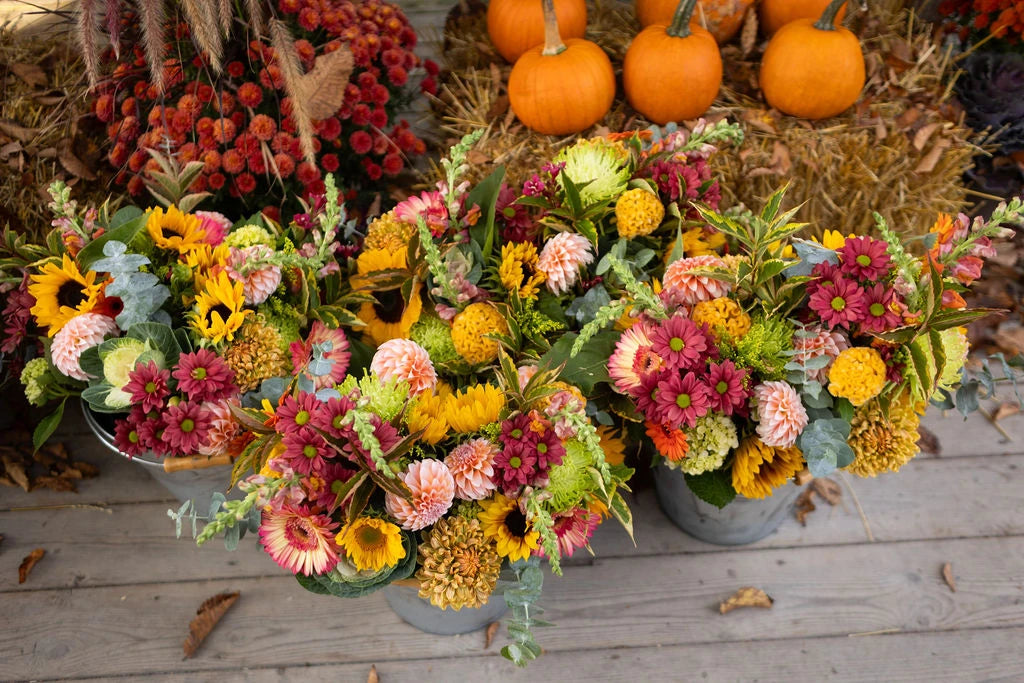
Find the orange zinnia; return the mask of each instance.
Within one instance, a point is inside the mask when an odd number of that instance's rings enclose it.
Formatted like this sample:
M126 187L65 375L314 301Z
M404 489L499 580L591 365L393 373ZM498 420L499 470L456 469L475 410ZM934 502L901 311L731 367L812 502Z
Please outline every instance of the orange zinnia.
M686 433L679 429L672 429L665 425L647 421L645 424L647 428L646 433L652 440L659 453L670 461L679 462L685 458L689 449Z

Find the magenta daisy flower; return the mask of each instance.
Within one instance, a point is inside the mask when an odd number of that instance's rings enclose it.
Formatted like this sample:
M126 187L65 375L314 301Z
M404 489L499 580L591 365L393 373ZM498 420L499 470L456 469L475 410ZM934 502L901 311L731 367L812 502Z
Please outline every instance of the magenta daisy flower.
M130 415L128 418L116 421L115 430L115 444L120 452L131 457L137 456L141 455L149 450L143 441L143 439L139 432L137 420Z
M661 422L674 429L680 428L684 424L692 428L696 425L696 419L706 414L711 406L708 389L692 372L685 375L673 374L658 384L658 391L655 400Z
M161 409L169 392L167 385L167 381L171 373L165 369L159 369L154 361L149 361L146 365L138 364L134 370L129 373L129 381L125 386L125 391L130 394L132 403L146 411Z
M862 332L879 333L898 328L902 323L902 317L892 309L895 301L895 292L881 283L878 283L865 289L866 307L866 312L861 322L860 328Z
M315 506L331 512L335 509L335 502L337 498L337 489L354 475L355 471L338 462L328 462L316 476L318 486L307 491L307 497Z
M876 281L881 279L889 273L891 259L887 252L887 243L882 240L876 240L866 236L847 238L843 246L838 251L842 261L841 269L843 273L851 276L861 281Z
M314 413L312 422L314 427L335 438L344 438L352 430L344 425L346 415L357 406L349 396L343 396L339 398L331 398Z
M656 402L659 383L672 375L678 374L667 371L660 372L660 373L648 375L642 378L640 386L630 392L630 396L635 400L637 410L651 421L658 421L659 410Z
M841 280L843 276L839 266L826 261L815 265L810 273L814 278L807 283L807 293L812 296L821 287L833 285L836 281Z
M707 379L709 403L711 409L720 412L726 416L730 416L739 411L745 406L750 393L745 387L748 371L744 369L737 368L733 362L728 359L719 364L710 364Z
M708 351L708 339L697 325L691 319L681 316L675 316L663 322L652 331L651 338L653 351L664 360L669 368L687 370L697 368L704 360Z
M187 456L196 454L204 442L211 423L211 415L201 404L189 401L182 401L175 405L169 406L164 413L166 425L163 431L163 439L178 455Z
M520 487L528 485L534 481L538 474L537 465L537 458L533 451L523 442L514 441L510 443L506 443L503 448L494 458L493 465L495 482L506 492L514 491Z
M187 395L191 401L214 401L231 397L239 392L233 382L235 374L218 355L209 349L200 349L193 353L180 354L177 367L171 374L178 382L178 389Z
M294 574L312 575L326 573L335 567L338 561L337 547L334 541L335 531L339 524L324 515L305 515L293 508L285 507L279 511L267 510L263 512L259 533L261 545L278 565Z
M833 284L819 286L807 304L829 327L845 327L849 329L853 324L861 322L867 312L867 302L863 290L850 280L837 279Z
M321 435L312 428L313 427L294 427L285 433L282 439L285 450L282 456L295 471L304 474L322 471L331 454L332 450Z
M331 350L323 353L324 359L332 363L328 374L312 377L316 389L330 387L342 382L345 378L351 357L348 340L343 330L339 329L331 329L319 321L314 321L305 342L296 341L291 343L289 350L291 354L294 372L304 371L312 359L313 345L329 342Z
M323 408L323 404L314 394L299 391L297 397L286 396L276 412L277 418L275 428L278 433L287 434L298 430L312 423Z
M402 440L396 428L389 422L382 421L377 415L371 415L371 422L374 426L374 435L377 439L383 452L387 453ZM376 471L376 466L371 457L369 451L365 449L352 430L351 437L342 447L342 451L353 461L360 460L372 470Z
M552 466L560 465L565 454L565 448L563 442L558 436L551 422L532 412L530 424L527 430L527 437L537 461L537 468L540 473L546 473Z

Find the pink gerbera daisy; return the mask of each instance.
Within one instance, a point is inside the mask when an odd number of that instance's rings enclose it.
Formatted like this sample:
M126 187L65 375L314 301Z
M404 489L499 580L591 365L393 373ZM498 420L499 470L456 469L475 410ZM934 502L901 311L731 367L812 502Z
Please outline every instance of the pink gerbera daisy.
M391 339L380 345L372 358L370 368L382 382L403 381L409 384L411 394L416 395L426 392L432 392L437 382L437 376L432 362L427 351L414 341L403 339Z
M499 451L488 439L478 438L460 444L445 458L444 463L452 474L455 485L455 495L462 500L481 500L496 488L493 478L494 474L494 460Z
M669 368L687 370L697 368L705 361L709 347L708 339L699 327L689 318L677 315L663 322L654 329L651 334L652 350L663 359Z
M668 265L664 273L662 298L669 305L692 305L700 302L722 297L729 293L730 288L727 283L704 275L697 274L693 271L709 270L726 267L725 261L716 256L705 255L679 259Z
M554 515L553 519L554 523L552 527L556 535L561 557L571 557L575 551L588 545L593 534L601 522L601 516L582 508L577 508L570 511ZM539 548L536 552L540 556L544 556L543 548Z
M437 191L421 192L420 197L412 196L401 202L394 208L395 216L399 221L415 225L420 216L424 219L433 236L437 237L444 233L448 226L449 217L443 194Z
M850 280L838 279L831 284L819 286L809 300L808 305L829 327L844 327L848 329L853 325L862 321L867 311L866 299L863 290Z
M720 412L729 417L743 408L750 394L745 387L748 371L744 369L737 368L733 362L728 359L719 364L710 363L707 378L709 404L711 409Z
M106 337L117 333L118 328L113 319L98 313L85 313L70 319L54 336L50 351L53 364L61 373L71 378L86 381L90 376L80 367L80 357L85 350L101 343Z
M231 247L227 265L227 271L232 280L242 283L245 303L251 306L263 303L275 292L281 282L281 270L278 265L268 264L258 268L248 267L247 263L264 259L272 255L273 251L265 245L254 245L240 249Z
M322 471L333 451L320 434L310 427L296 428L292 427L282 438L282 443L286 448L281 457L296 471L305 474Z
M211 422L212 415L197 402L182 401L175 405L169 406L164 413L165 427L163 433L163 438L167 443L178 455L189 456L198 453L200 447L205 441Z
M218 355L209 349L200 349L193 353L181 354L178 359L178 365L171 375L178 383L178 390L186 394L191 401L214 401L238 395L238 389L233 382L235 374Z
M314 394L300 391L296 396L286 395L276 411L277 419L275 427L279 434L287 434L306 426L313 422L317 415L322 409L324 404Z
M846 238L844 245L838 251L842 261L841 268L842 272L860 281L876 281L881 279L889 273L891 259L887 252L887 243L882 240L876 240L866 236Z
M293 341L289 348L292 358L293 368L296 373L306 369L312 359L314 345L318 345L324 359L332 365L326 374L311 376L317 389L332 387L345 379L351 357L348 340L343 330L330 328L319 321L314 321L305 342Z
M406 530L417 531L435 523L451 508L455 494L455 483L451 472L440 460L426 459L411 463L406 471L399 475L411 492L411 501L389 492L385 497L385 506L388 513Z
M753 391L759 420L756 432L766 446L785 448L793 446L808 422L808 416L795 389L785 381L770 381L756 386Z
M635 401L637 410L649 420L658 422L660 411L657 405L658 386L661 381L676 373L664 370L657 373L652 373L641 378L641 382L639 386L630 391L630 395Z
M692 373L688 373L684 376L677 373L671 373L667 378L659 382L657 394L655 399L660 421L674 429L680 428L683 423L692 428L696 425L696 419L706 414L711 406L707 387Z
M638 322L631 327L624 331L616 344L615 349L608 362L607 370L617 389L621 393L627 393L640 386L640 375L635 368L635 363L639 350L645 347L649 348L651 344L649 327L644 322Z
M545 274L547 287L552 293L559 295L569 291L575 284L580 268L593 262L594 257L590 241L584 236L569 232L560 232L547 241L540 254L537 269Z
M286 507L278 511L267 510L263 512L259 533L261 545L278 565L294 574L312 575L327 573L335 567L339 559L334 538L338 524L325 515L305 515L291 507Z
M866 305L866 312L861 322L860 328L861 332L879 333L894 329L902 324L902 319L898 312L893 310L895 301L895 293L892 288L888 288L881 282L865 289Z
M158 410L163 407L164 400L169 394L167 383L171 373L167 370L158 368L155 362L151 360L144 365L139 363L134 370L129 373L129 380L123 390L131 395L131 400L133 404L141 407L143 411Z

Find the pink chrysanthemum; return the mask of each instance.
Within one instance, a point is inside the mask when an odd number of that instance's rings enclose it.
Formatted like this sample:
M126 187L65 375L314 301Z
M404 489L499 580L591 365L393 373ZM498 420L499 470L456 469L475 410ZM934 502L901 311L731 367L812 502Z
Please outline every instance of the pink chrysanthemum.
M338 563L337 547L334 541L335 531L340 524L323 515L305 515L288 506L278 511L267 510L263 512L259 533L261 545L278 565L294 574L308 575L329 573Z
M300 391L296 396L286 395L276 411L277 420L275 427L279 434L287 434L314 423L317 415L322 410L324 405L314 394Z
M827 374L832 363L842 351L849 347L849 343L841 332L827 330L819 325L813 325L806 328L800 333L794 336L793 341L795 354L793 360L803 364L822 356L827 356L829 360L828 364L818 369L810 369L806 371L807 379L822 382L827 378Z
M575 551L588 545L591 538L601 522L601 516L582 508L577 508L570 511L555 515L553 519L553 529L556 535L561 557L571 557ZM545 556L542 546L535 553L540 556Z
M813 279L806 284L808 296L812 296L820 287L833 285L837 281L843 279L843 275L840 269L839 265L825 261L814 266L811 272Z
M90 377L80 366L81 355L85 350L101 343L105 337L117 333L118 327L110 317L96 313L84 313L68 320L53 338L51 349L51 358L54 366L63 374L71 378L84 381Z
M175 453L182 456L190 456L196 454L201 446L205 442L211 421L211 414L199 403L187 401L183 401L175 405L169 406L163 414L165 423L163 438Z
M427 392L432 392L437 382L437 376L432 362L427 351L414 341L403 339L391 339L380 345L371 360L371 370L381 381L386 382L395 380L408 382L412 396Z
M710 401L707 387L692 373L688 373L684 376L677 373L670 373L668 377L658 383L655 399L659 422L677 430L684 424L692 428L696 425L697 418L704 416L710 408Z
M838 279L831 284L819 286L809 299L808 306L830 327L844 327L848 329L853 325L862 321L867 311L866 299L863 290L850 280Z
M435 523L451 508L455 494L455 482L451 473L444 463L438 460L428 459L411 463L405 473L399 475L411 492L411 501L388 492L385 497L385 506L388 513L406 530L417 531Z
M178 390L184 392L192 401L214 401L238 395L238 389L233 383L234 373L218 355L209 349L200 349L193 353L181 354L178 359L178 365L171 375L178 383Z
M233 225L232 221L222 214L217 212L200 210L193 212L195 216L201 220L201 227L204 232L203 242L213 246L217 246L221 244Z
M282 443L286 448L281 457L297 472L304 474L322 471L333 451L326 442L322 436L311 427L291 428L282 436Z
M553 294L559 295L569 291L576 282L580 268L593 262L594 257L590 241L581 235L568 232L560 232L547 241L540 254L537 269L546 274L546 285Z
M445 458L444 463L452 474L455 486L455 494L460 500L481 500L497 487L492 479L494 475L493 462L499 450L489 441L481 437L460 444Z
M866 236L847 238L843 246L838 251L842 261L841 268L842 272L860 281L876 281L881 279L889 273L891 259L887 252L887 243L883 240L876 240Z
M268 264L256 269L248 269L246 263L266 258L272 255L273 251L265 245L258 244L240 249L231 247L227 265L227 271L232 280L242 283L245 301L246 305L257 305L265 302L281 283L281 271L279 266Z
M313 421L314 426L334 438L343 438L351 433L351 426L345 423L347 414L357 406L349 396L343 396L339 398L331 397L314 416Z
M123 390L131 395L131 402L145 411L160 410L164 404L164 400L169 394L167 383L171 373L167 370L158 368L155 362L151 360L144 365L139 363L134 370L129 373L129 380Z
M710 363L708 371L707 382L710 408L723 414L729 416L741 411L749 396L749 392L745 387L748 370L737 368L733 362L728 359L719 364Z
M199 453L208 456L214 456L229 453L233 440L239 435L241 428L230 409L232 405L239 405L236 399L204 403L203 407L211 414L211 420L206 441L199 449Z
M672 369L691 370L700 367L706 361L711 343L700 327L687 317L677 315L663 322L653 329L650 336L653 351Z
M693 271L706 270L726 267L725 261L716 256L704 255L679 259L668 265L664 273L662 298L669 305L691 305L704 301L726 296L730 290L729 284L704 275L695 275Z
M650 329L644 322L638 322L623 332L608 363L607 370L618 391L622 393L627 393L639 387L641 382L641 377L635 366L638 353L642 348L651 348Z
M448 212L443 195L438 191L421 192L420 197L412 196L401 202L394 209L395 217L403 222L415 225L418 218L422 216L432 234L436 237L444 233L448 226L449 219Z
M894 329L902 324L902 317L894 310L895 298L895 291L881 283L878 283L865 289L866 305L866 312L861 322L860 330L864 332L879 333Z
M115 425L115 444L120 452L131 457L139 456L149 450L138 428L140 422L134 409L127 419L118 420ZM144 416L140 419L145 420Z
M808 416L795 389L785 381L770 381L756 386L753 390L759 421L756 431L762 442L768 446L782 448L792 447L808 423Z
M324 359L332 363L330 370L327 374L312 377L315 387L319 389L330 387L342 382L345 378L351 357L348 340L343 330L330 328L319 321L314 321L305 342L293 341L289 348L292 357L293 369L297 373L305 369L312 359L313 346L319 344L321 349L325 349L328 342L330 346L330 351L323 351L322 355Z

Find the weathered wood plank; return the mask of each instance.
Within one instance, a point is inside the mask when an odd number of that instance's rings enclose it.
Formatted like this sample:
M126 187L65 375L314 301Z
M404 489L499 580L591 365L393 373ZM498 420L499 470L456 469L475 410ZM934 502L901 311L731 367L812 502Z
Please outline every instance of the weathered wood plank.
M981 455L1015 454L1024 453L1024 412L999 420L999 426L1013 438L1008 441L987 419L977 412L970 415L965 421L959 413L952 411L944 412L931 408L921 423L936 435L941 447L940 457L969 457Z
M916 632L1024 627L1024 537L780 550L736 550L701 555L598 560L591 567L569 567L561 580L549 580L544 602L548 617L560 626L541 633L542 643L550 652L820 637L893 629ZM0 629L0 678L131 675L151 671L161 672L379 662L393 659L477 655L481 650L480 633L448 638L425 635L397 620L379 594L346 603L303 592L290 576L6 594L3 598L5 619ZM181 662L181 644L189 619L204 598L225 589L240 590L243 596L214 632L196 659ZM716 604L743 585L758 585L775 598L774 608L719 615ZM940 577L940 566L947 561L953 564L959 591L952 593Z
M1024 637L1024 628L1009 628L958 632L889 634L867 637L832 637L759 643L755 649L748 643L725 643L614 649L606 651L547 653L540 662L519 670L494 654L457 658L374 662L381 681L417 681L423 683L459 681L537 681L540 668L544 679L562 682L707 680L711 683L722 681L809 681L915 683L922 681L1018 681L1024 679L1024 660L1018 652ZM365 682L371 663L216 672L217 683L304 683L314 680ZM197 674L161 674L150 678L153 683L192 683Z

